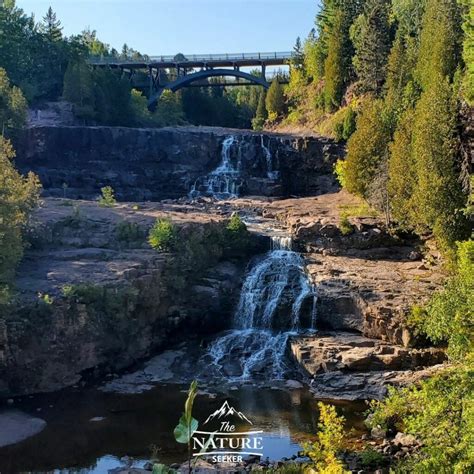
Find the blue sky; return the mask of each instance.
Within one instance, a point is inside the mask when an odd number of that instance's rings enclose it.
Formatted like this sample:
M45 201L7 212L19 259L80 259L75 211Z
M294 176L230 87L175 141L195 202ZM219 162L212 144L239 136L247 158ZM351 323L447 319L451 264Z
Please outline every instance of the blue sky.
M151 55L163 55L181 52L186 54L207 53L215 53L285 51L291 50L297 36L305 37L313 26L319 0L45 0L17 0L17 5L40 20L50 4L61 21L66 35L78 33L88 26L96 30L100 39L119 50L124 42L143 53Z

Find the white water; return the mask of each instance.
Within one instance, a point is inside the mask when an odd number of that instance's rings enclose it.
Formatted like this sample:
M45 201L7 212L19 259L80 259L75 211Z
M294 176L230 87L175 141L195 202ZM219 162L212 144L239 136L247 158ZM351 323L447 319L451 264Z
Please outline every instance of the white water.
M231 158L231 149L236 140L234 136L230 136L225 138L222 144L221 158L221 162L218 167L209 174L203 177L199 177L195 182L188 196L193 199L203 195L213 197L217 199L228 199L238 196L240 187L242 186L242 181L240 175L240 158L236 168L232 163Z
M261 378L279 380L284 379L286 370L285 353L289 336L297 334L301 327L302 318L310 322L312 329L316 324L316 292L304 270L304 262L302 257L291 249L291 237L273 237L272 242L272 250L249 271L243 285L237 310L234 316L235 329L213 342L208 350L212 368L226 375L231 381L242 381ZM302 315L303 303L311 297L313 302L310 314Z
M267 173L267 177L270 179L275 180L279 178L279 172L273 170L273 160L271 152L269 148L265 145L264 140L264 135L261 135L261 146L266 162Z

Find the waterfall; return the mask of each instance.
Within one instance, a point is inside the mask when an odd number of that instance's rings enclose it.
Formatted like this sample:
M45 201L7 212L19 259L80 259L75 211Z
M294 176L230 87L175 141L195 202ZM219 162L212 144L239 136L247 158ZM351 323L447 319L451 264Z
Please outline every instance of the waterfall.
M272 155L269 148L265 145L264 140L264 135L261 135L261 146L263 153L266 162L267 176L270 179L275 180L279 178L279 172L273 170L273 160Z
M237 168L233 166L230 155L232 146L236 141L235 136L227 136L222 143L221 160L219 166L206 176L200 177L195 181L188 196L193 199L203 195L213 197L217 199L226 199L238 196L240 187L242 186L242 180L240 174L240 158Z
M274 236L272 240L272 250L249 270L243 285L239 302L234 317L234 329L211 344L207 354L211 368L235 381L244 381L252 378L283 379L286 370L285 353L289 336L297 333L304 326L315 327L315 304L316 292L304 270L304 261L300 254L291 250L291 237ZM303 306L306 301L313 303L310 308L308 304L303 318Z

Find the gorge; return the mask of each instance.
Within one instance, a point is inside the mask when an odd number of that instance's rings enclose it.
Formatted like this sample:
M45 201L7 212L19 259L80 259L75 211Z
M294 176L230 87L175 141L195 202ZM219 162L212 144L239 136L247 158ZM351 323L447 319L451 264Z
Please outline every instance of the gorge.
M295 417L307 420L304 425L294 420L279 425L265 417L260 420L269 430L264 456L295 455L313 423L308 421L311 399L339 400L352 424L361 431L362 400L384 397L388 385L403 385L426 376L446 359L441 348L417 347L404 318L414 302L427 297L443 280L438 264L422 262L418 241L388 234L381 218L366 210L349 219L354 230L347 236L340 230L341 213L361 206L353 197L338 189L331 168L345 150L328 139L216 129L184 128L151 130L102 127L43 127L26 129L15 160L21 171L33 170L43 178L44 198L29 235L30 246L19 269L16 284L18 292L14 309L0 324L0 393L18 408L48 420L48 428L23 444L30 453L39 443L54 444L62 432L55 423L55 417L74 417L67 405L54 394L74 401L82 394L98 412L86 408L80 423L108 438L102 450L91 446L80 461L74 461L69 446L63 456L18 463L17 444L0 448L0 471L11 468L36 470L66 467L76 463L95 472L91 465L96 459L116 467L107 455L125 456L128 452L110 433L116 422L116 406L131 403L139 414L161 409L160 398L176 407L182 384L197 378L208 407L213 407L225 396L237 397L253 414L268 408L257 407L260 396L282 415L290 402ZM167 218L176 226L177 244L170 252L156 252L145 239L156 218ZM111 207L100 207L95 200L105 185L112 185L119 202ZM182 459L163 431L160 437L166 461L176 462ZM137 459L146 459L152 428L149 424L134 454ZM238 214L249 229L235 237L229 230L229 219ZM172 402L165 391L175 394Z

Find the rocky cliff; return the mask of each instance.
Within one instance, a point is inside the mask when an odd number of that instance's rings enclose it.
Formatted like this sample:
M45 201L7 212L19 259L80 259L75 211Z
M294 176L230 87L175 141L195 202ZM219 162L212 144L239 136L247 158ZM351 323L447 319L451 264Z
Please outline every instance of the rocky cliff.
M16 143L17 155L16 164L22 172L33 171L39 175L47 196L89 199L96 197L103 186L112 186L120 200L157 200L187 196L196 179L209 173L217 167L221 159L222 141L231 134L237 138L231 152L231 158L241 174L244 184L241 194L276 195L290 195L319 194L334 189L335 183L332 174L332 167L335 161L343 152L343 147L328 139L305 138L296 136L273 134L260 134L248 131L198 127L187 127L152 129L113 127L44 126L28 128L22 132Z

